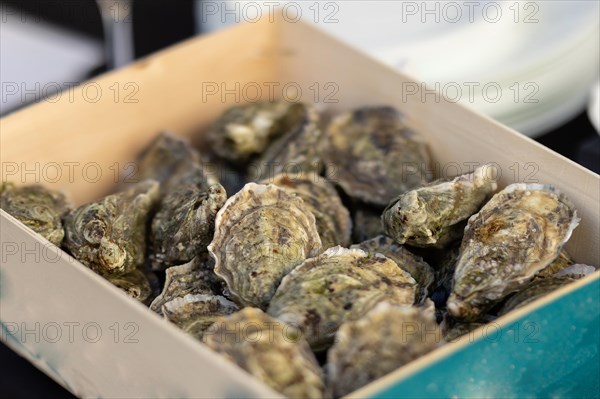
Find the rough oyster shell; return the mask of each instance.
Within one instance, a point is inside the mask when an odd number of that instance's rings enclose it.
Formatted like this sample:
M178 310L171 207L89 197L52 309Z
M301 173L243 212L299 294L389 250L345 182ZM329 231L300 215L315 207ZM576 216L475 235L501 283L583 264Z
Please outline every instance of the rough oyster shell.
M246 308L230 316L222 318L216 322L205 332L203 340L207 346L221 354L275 390L291 398L322 398L324 389L322 372L314 356L305 340L296 333L294 329L270 317L257 308Z
M351 249L357 248L365 251L372 255L379 253L391 259L403 270L409 273L415 280L419 287L419 294L417 299L417 303L423 301L427 296L429 287L434 281L434 272L431 266L420 257L412 253L405 248L397 244L391 238L381 235L370 240L357 244L351 246Z
M163 132L155 138L152 142L138 157L137 166L140 180L151 179L159 181L161 196L177 191L180 186L191 184L204 189L219 182L213 174L205 173L204 162L201 156L190 144L186 139L178 137L168 132Z
M356 110L336 117L327 128L326 135L328 142L327 174L342 187L348 196L376 205L385 206L394 198L405 191L424 185L433 178L428 173L430 160L426 144L420 140L404 126L399 113L391 107L371 107Z
M284 278L271 301L268 313L284 322L297 327L301 330L314 350L326 349L331 342L336 331L344 321L358 319L378 303L384 300L401 304L414 304L417 286L415 280L391 260L380 254L372 256L360 249L345 249L338 246L327 250L321 255L303 262Z
M215 273L225 280L231 294L239 303L248 306L266 307L283 277L306 258L316 255L321 250L321 243L315 224L315 218L299 196L290 194L285 190L273 185L263 185L248 183L242 190L229 199L217 215L214 238L208 248L211 255L215 260Z
M575 263L567 252L564 248L559 254L559 255L552 263L542 270L536 275L536 278L541 278L553 276L553 275Z
M319 120L319 115L313 107L302 103L291 104L279 123L279 127L285 134L270 144L264 153L258 158L256 162L252 162L249 166L247 175L255 180L261 180L270 179L280 173L301 175L307 179L317 177L322 165L320 152L322 133L318 126Z
M31 229L42 236L54 245L60 246L65 234L61 218L71 207L64 194L59 192L47 189L39 185L22 186L18 187L11 183L0 183L0 208L2 209Z
M307 207L315 217L317 229L322 242L322 248L327 249L336 245L346 246L350 244L350 238L352 223L349 212L344 206L336 190L325 180L321 178L317 179L307 177L303 174L297 175L280 174L264 182L273 184L299 196Z
M498 312L498 315L501 316L513 310L524 306L542 297L559 288L576 280L575 278L566 276L561 277L550 277L533 281L511 297L506 302Z
M229 315L239 310L238 306L234 303L221 296L215 295L200 294L196 295L188 294L184 296L176 298L166 303L162 307L162 313L165 318L195 338L201 340L205 332L219 317Z
M134 270L126 274L107 278L108 281L123 291L130 297L146 305L148 305L153 298L153 292L151 284L147 275L142 270Z
M193 185L186 185L164 197L157 213L152 221L151 232L152 254L151 253L152 266L153 270L163 270L168 266L186 263L199 254L206 251L206 246L211 242L214 232L214 224L217 213L225 203L227 196L224 188L218 183L206 189Z
M219 156L237 164L245 164L254 156L263 153L272 140L286 133L285 129L287 126L282 122L292 103L280 102L265 102L243 105L230 108L212 125L207 133L208 144Z
M194 295L205 294L210 295L214 295L214 282L211 276L212 271L206 264L209 260L200 256L187 263L179 266L174 266L166 269L166 277L163 289L159 296L154 299L150 305L150 309L159 314L162 314L163 305L177 298L181 298L189 294Z
M464 228L464 222L481 208L488 197L497 189L497 183L492 179L495 175L493 166L486 165L476 169L474 172L457 177L451 181L430 185L405 192L390 202L382 216L385 233L400 244L407 244L420 247L434 246L440 248L451 242L461 238Z
M130 272L142 266L145 258L146 242L146 227L149 221L151 211L157 203L159 195L159 184L152 180L147 180L133 186L127 190L107 196L95 202L80 207L68 213L64 218L65 234L64 245L75 258L96 272L106 277L122 275Z
M526 285L537 273L545 268L558 257L563 245L579 222L575 209L569 200L552 186L533 184L512 184L494 196L479 212L470 218L462 241L460 253L454 276L453 291L448 301L447 307L450 314L456 318L472 320L511 293Z
M372 309L362 318L344 323L335 335L335 343L328 353L327 371L328 389L332 397L341 397L395 370L442 345L444 341L432 312L426 312L413 306L400 306L382 302Z

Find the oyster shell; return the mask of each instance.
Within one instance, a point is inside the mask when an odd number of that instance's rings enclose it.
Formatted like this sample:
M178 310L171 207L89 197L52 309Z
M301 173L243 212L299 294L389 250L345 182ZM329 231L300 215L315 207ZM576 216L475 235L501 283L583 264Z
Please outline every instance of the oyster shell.
M513 310L524 306L542 297L559 288L576 280L575 278L566 276L561 277L550 277L533 281L511 297L506 302L498 312L498 315L501 316Z
M203 340L207 346L221 354L275 390L290 398L323 398L324 385L322 371L308 345L304 339L296 333L294 329L270 317L257 308L246 308L238 312L218 320L205 332Z
M145 260L146 240L146 227L149 221L151 211L157 203L159 194L159 184L152 180L147 180L132 186L127 190L107 196L95 202L84 205L68 213L64 219L64 223L66 234L63 244L74 257L88 267L105 277L122 275L130 272L142 266Z
M494 196L479 212L470 218L463 238L454 276L453 291L448 301L447 307L450 314L456 318L472 320L513 292L527 284L537 273L545 268L557 258L563 246L579 222L576 211L570 201L552 186L533 184L512 184Z
M570 255L563 249L559 254L559 256L549 265L544 269L539 272L536 276L537 278L541 278L553 276L553 275L575 263L572 259Z
M351 246L351 249L357 248L365 251L372 255L379 253L391 259L403 270L409 273L415 280L419 287L419 295L417 299L417 303L423 301L427 296L429 287L434 281L434 272L432 268L428 263L424 261L422 257L415 255L386 236L380 235L370 240L357 244Z
M239 310L238 306L234 303L221 296L216 295L198 294L196 295L188 294L184 296L176 298L164 304L161 309L164 318L168 320L196 339L201 340L205 332L219 317L229 315Z
M337 245L346 246L350 244L350 238L352 223L349 212L344 206L336 190L325 180L321 178L317 179L308 178L303 174L296 175L280 174L264 182L273 184L299 196L307 207L315 217L317 230L322 242L322 248L326 249Z
M348 196L376 205L385 206L395 197L404 192L423 185L432 179L428 174L430 160L427 145L405 127L398 112L390 107L367 107L340 115L331 122L326 131L328 142L327 176L329 176L341 186Z
M391 260L380 254L370 255L361 249L345 249L338 246L327 250L321 255L303 262L284 278L271 301L267 313L288 324L298 327L314 350L324 350L330 344L336 331L343 322L359 318L378 303L384 300L401 304L414 304L417 286L415 280Z
M443 337L432 313L410 306L400 306L382 302L372 309L362 318L342 324L335 337L335 343L328 353L327 369L328 389L333 397L339 397L348 394L377 379L399 368L417 358L443 345Z
M204 257L200 256L187 263L179 266L174 266L166 269L166 277L163 289L159 296L154 299L150 305L150 309L159 314L162 314L163 305L175 299L181 298L189 294L194 295L205 294L214 295L214 279L211 277L212 271L206 263L210 261Z
M242 190L229 199L217 215L214 239L207 248L215 261L215 273L225 280L231 294L238 302L246 306L266 307L283 277L306 258L316 255L321 250L321 242L315 224L315 218L299 196L290 194L285 190L273 185L263 185L248 183Z
M248 169L248 176L256 176L256 180L270 179L279 173L296 174L308 179L317 177L322 165L320 152L321 148L322 131L318 128L319 116L314 107L300 103L291 104L279 123L279 128L285 133L280 137L270 144L266 150L256 161L251 163Z
M243 105L230 108L212 125L207 133L208 144L219 156L239 165L247 163L252 157L262 153L268 146L272 140L286 133L287 126L283 122L286 114L290 108L291 104L283 101L277 102L265 102Z
M581 264L573 264L561 270L554 275L554 277L569 277L577 279L585 277L595 272L597 269L593 266Z
M107 280L123 291L130 297L146 305L153 299L152 297L153 293L150 281L144 272L140 270L134 270L126 274L118 276L108 277Z
M64 236L64 229L61 219L62 215L69 211L71 207L63 193L47 189L39 185L22 186L18 187L11 183L0 183L0 208L43 237L53 244L59 246L63 240Z
M164 197L160 204L160 208L152 221L151 232L152 254L151 253L152 266L153 270L163 270L168 266L186 263L202 252L206 251L206 246L211 242L214 232L214 223L217 213L225 203L227 196L224 188L218 183L205 190L195 185L186 185Z
M359 205L354 209L353 216L353 229L352 236L353 242L357 243L365 241L384 234L384 230L381 218L382 210L372 207L363 205Z
M402 194L390 202L382 216L385 233L399 243L420 247L434 246L440 248L451 242L461 238L464 228L464 222L481 208L486 200L497 188L497 183L491 178L495 175L493 166L485 165L468 174L461 175L451 181L434 184L412 190Z
M161 196L174 192L182 185L192 184L206 190L210 186L218 183L216 176L205 171L204 161L198 151L194 149L186 139L178 137L168 132L163 132L155 138L151 144L138 156L137 166L140 180L151 179L159 181Z

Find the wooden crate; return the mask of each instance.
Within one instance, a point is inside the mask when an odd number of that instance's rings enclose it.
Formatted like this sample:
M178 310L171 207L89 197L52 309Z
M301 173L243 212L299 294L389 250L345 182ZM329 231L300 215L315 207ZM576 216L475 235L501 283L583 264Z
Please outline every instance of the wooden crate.
M422 84L385 66L304 23L286 23L280 20L241 25L217 34L193 39L86 83L0 120L2 181L37 182L69 192L77 205L111 192L120 181L119 172L135 173L131 160L163 129L169 129L201 145L203 129L232 104L272 97L316 102L330 114L370 104L390 104L405 113L407 124L428 140L440 172L456 173L478 164L494 162L501 172L500 187L516 181L553 183L573 200L583 220L566 247L578 262L598 265L600 256L600 177L501 124L425 90ZM2 340L72 392L83 397L278 397L274 392L120 292L116 288L0 211L2 255L0 282ZM356 397L415 397L548 396L565 393L598 394L598 366L599 272L497 320L493 330L483 328L418 360L355 393ZM63 334L57 340L54 331Z

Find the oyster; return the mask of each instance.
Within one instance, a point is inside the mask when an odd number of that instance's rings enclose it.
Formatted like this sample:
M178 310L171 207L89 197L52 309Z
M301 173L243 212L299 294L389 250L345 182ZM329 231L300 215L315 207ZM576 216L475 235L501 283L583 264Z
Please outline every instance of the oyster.
M146 240L146 225L148 224L151 211L158 201L159 185L156 181L147 180L133 186L125 191L107 196L97 201L80 207L68 213L64 219L64 224L66 233L63 245L79 261L96 272L106 277L117 276L128 273L142 266L145 260Z
M359 249L345 249L338 246L329 249L321 255L303 262L284 278L271 301L267 314L300 329L313 349L318 351L326 349L331 342L336 331L343 322L359 318L378 303L384 300L401 304L414 304L416 292L416 281L390 259L380 254L371 255Z
M313 179L306 177L306 175L295 175L279 174L272 179L268 179L265 183L270 183L278 186L298 195L315 217L317 229L322 242L322 248L326 249L337 245L346 246L350 244L350 238L352 223L349 212L344 206L336 190L325 180L321 178Z
M348 196L376 205L385 206L394 198L405 191L422 186L433 178L428 174L430 162L427 145L405 127L398 112L390 107L363 108L339 116L333 120L326 130L328 145L327 174L341 186Z
M466 220L483 206L484 202L497 188L497 183L491 178L495 175L493 166L486 165L476 169L474 172L457 177L451 181L434 184L412 190L402 194L390 202L382 216L385 232L398 243L421 247L433 246L442 248L451 242L461 238Z
M275 390L290 398L322 398L324 389L322 371L308 345L304 339L296 333L294 329L270 317L257 308L246 308L238 312L218 320L205 332L203 340L207 346L221 354Z
M160 295L155 298L150 305L150 309L161 315L163 307L166 303L178 298L181 298L189 294L194 295L205 294L214 295L214 281L211 277L212 271L206 263L210 260L200 256L187 263L179 266L174 266L166 269L166 277L164 287Z
M423 260L420 256L415 255L386 236L380 235L370 240L351 246L351 249L356 248L361 249L372 255L379 253L391 259L403 270L409 273L415 280L419 287L419 296L416 302L419 302L427 297L429 287L434 281L434 272L430 265Z
M287 126L284 122L286 114L290 108L291 104L283 101L277 102L265 102L243 105L230 108L212 125L207 134L208 144L219 156L239 165L245 164L254 156L263 153L272 140L285 134Z
M447 303L448 312L456 318L472 320L513 292L526 285L537 273L545 268L558 257L563 245L579 222L576 211L570 201L552 186L533 184L512 184L494 196L479 212L470 218L464 234L454 276L453 291Z
M342 324L335 337L335 343L328 352L327 361L328 389L333 397L343 396L399 368L417 358L443 345L443 337L432 313L410 306L400 306L382 302L372 309L362 318Z
M108 277L108 281L126 293L130 297L146 305L153 299L152 296L153 293L150 281L144 272L140 270L134 270L126 274L118 276Z
M381 218L382 211L373 207L363 205L356 208L353 213L353 228L352 237L354 242L362 242L373 238L380 235L384 234L384 230Z
M549 277L554 275L560 271L566 268L575 263L572 259L570 255L563 249L559 254L559 256L549 265L544 269L539 272L536 276L538 278Z
M22 186L18 187L11 183L0 183L0 208L2 209L53 244L59 246L63 240L64 236L64 229L61 220L62 215L69 211L71 207L63 193L47 189L39 185Z
M206 246L211 242L214 232L214 223L217 213L225 203L227 195L223 187L218 183L205 190L195 185L186 185L181 187L176 191L165 196L161 202L160 208L152 221L151 232L152 254L151 253L152 266L153 270L163 270L167 267L188 262L198 254L206 251Z
M239 310L239 307L222 296L202 294L195 295L188 294L182 297L178 297L166 303L162 307L162 313L165 318L195 338L201 340L204 333L219 317L229 315Z
M559 288L576 280L575 278L567 276L561 277L550 277L533 281L511 297L506 302L498 312L499 317L513 310L524 306L550 293Z
M274 185L263 185L248 183L242 190L229 199L217 215L214 239L207 248L215 261L215 273L224 279L232 296L243 305L265 308L283 277L306 258L316 255L321 250L321 242L315 224L315 218L300 198Z
M271 143L263 154L257 160L249 165L248 176L256 176L256 180L270 179L279 173L296 174L307 179L318 177L319 170L321 166L321 156L320 156L322 133L318 126L319 116L314 107L301 103L297 103L289 106L288 110L279 122L279 127L284 133L281 137Z
M206 173L204 166L204 161L199 153L184 139L167 132L162 132L138 157L137 166L140 180L151 179L159 181L161 196L175 191L182 185L192 184L206 190L209 186L219 183L214 174Z

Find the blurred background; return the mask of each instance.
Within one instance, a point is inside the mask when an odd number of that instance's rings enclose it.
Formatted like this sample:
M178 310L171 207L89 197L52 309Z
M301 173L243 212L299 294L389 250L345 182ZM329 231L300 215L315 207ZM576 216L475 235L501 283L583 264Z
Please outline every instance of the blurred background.
M1 0L0 47L1 116L5 115L72 85L198 34L207 34L237 23L251 23L276 12L290 20L304 20L359 48L384 62L425 82L445 95L514 128L595 172L600 172L600 106L598 102L600 65L600 1L517 1L308 1L96 0ZM3 346L0 351L3 367L0 390L1 397L69 397L68 393ZM211 57L209 53L197 57Z

